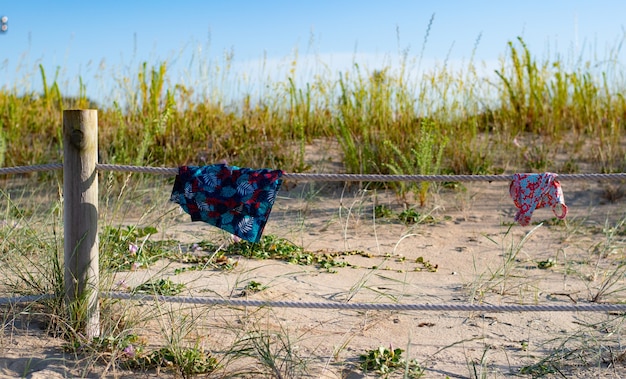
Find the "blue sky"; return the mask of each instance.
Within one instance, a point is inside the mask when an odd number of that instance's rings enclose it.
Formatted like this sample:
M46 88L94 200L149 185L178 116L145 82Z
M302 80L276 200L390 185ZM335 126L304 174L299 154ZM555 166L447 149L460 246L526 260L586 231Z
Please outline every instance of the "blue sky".
M625 35L626 2L620 0L576 1L551 0L501 1L457 0L371 1L367 0L231 1L192 1L128 0L92 1L50 0L22 1L0 1L0 14L9 17L8 32L0 35L0 89L37 91L41 81L37 66L42 63L49 78L59 69L59 83L64 94L76 96L79 75L86 84L88 96L97 99L106 98L121 77L135 76L142 61L151 64L168 61L171 82L198 85L210 79L202 72L230 64L235 76L245 73L252 84L264 62L264 73L282 73L297 54L299 64L321 64L331 70L344 70L355 61L371 69L395 64L399 53L404 51L413 59L421 58L425 66L443 62L467 62L475 52L475 62L492 65L507 52L507 42L522 36L535 56L542 59L558 56L567 61L579 57L595 63L607 58L611 50L616 50ZM426 30L433 15L434 19L425 45Z

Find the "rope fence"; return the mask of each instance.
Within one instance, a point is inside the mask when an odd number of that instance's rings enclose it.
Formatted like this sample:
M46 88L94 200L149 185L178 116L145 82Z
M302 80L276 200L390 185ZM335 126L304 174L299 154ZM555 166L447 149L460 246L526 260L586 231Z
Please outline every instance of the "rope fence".
M192 297L135 295L117 292L101 293L101 296L113 299L139 301L154 300L177 303L232 306L325 309L362 310L421 311L458 311L483 312L626 312L626 304L580 304L558 305L517 305L513 304L501 305L477 304L420 304L309 302L266 301ZM389 182L401 181L410 182L431 181L429 182L508 181L513 180L512 175L395 175L349 174L299 173L285 173L282 178L303 181L356 181ZM178 174L178 168L153 167L109 164L96 164L97 171L141 173L174 176ZM0 168L0 175L28 173L59 170L63 169L63 164L58 163ZM560 174L558 179L569 180L626 180L626 173L593 174ZM33 302L51 299L53 295L48 294L5 298L0 298L0 305Z
M354 182L448 182L509 181L513 180L513 175L394 175L372 174L340 174L318 173L285 173L282 177L287 180L306 181L331 181ZM108 164L96 164L97 171L123 172L154 174L173 176L178 175L178 168L154 167ZM619 181L626 180L626 173L582 173L578 174L558 174L559 180ZM17 174L59 170L63 169L63 164L59 163L0 168L0 175Z
M141 173L174 176L178 174L178 168L133 166L97 163L97 112L93 110L63 110L64 163L57 163L0 168L0 175L23 174L46 171L64 170L64 237L66 302L76 301L87 287L98 288L98 278L97 221L97 176L94 171L103 171ZM130 293L89 291L86 334L92 337L99 336L99 313L97 297L135 301L153 300L179 303L235 306L330 309L417 311L519 312L626 312L626 304L575 303L571 304L505 304L501 305L481 304L418 304L265 301L252 300L196 297L139 295ZM359 174L297 173L284 173L282 179L300 181L382 182L444 182L511 181L514 175L393 175ZM558 174L559 180L626 181L626 173L610 173L604 174L593 173L589 174ZM54 299L54 294L0 298L0 306ZM85 188L85 183L89 183L89 188Z
M137 295L128 293L111 292L102 294L103 296L112 299L139 301L156 301L189 304L253 307L323 309L346 310L376 310L399 311L458 311L481 312L622 312L626 311L626 304L578 304L557 304L539 305L505 304L501 305L483 304L412 304L390 303L354 303L274 301L195 297L152 295Z
M0 298L0 305L12 305L20 303L30 303L53 299L55 298L55 295L49 294L43 294L41 295L36 295L20 296L4 298Z
M141 302L154 301L174 303L218 306L241 307L259 307L282 308L348 310L411 311L494 312L626 312L626 304L592 303L550 304L472 304L468 303L462 304L434 304L370 303L313 302L277 301L253 300L217 298L133 294L121 292L101 292L100 296L104 298ZM54 299L55 295L49 294L0 298L0 305L12 305L20 303L30 303Z

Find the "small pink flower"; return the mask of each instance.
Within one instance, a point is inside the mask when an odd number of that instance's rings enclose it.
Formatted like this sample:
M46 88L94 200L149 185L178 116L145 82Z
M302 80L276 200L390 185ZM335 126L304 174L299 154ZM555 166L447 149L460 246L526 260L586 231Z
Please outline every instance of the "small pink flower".
M139 269L142 265L142 263L138 262L134 262L131 266L131 271L135 271Z
M135 350L133 346L131 345L130 345L123 349L123 353L127 355L130 358L134 358L135 356Z
M131 243L130 245L129 243L129 252L134 255L137 254L139 248L138 247L136 244Z

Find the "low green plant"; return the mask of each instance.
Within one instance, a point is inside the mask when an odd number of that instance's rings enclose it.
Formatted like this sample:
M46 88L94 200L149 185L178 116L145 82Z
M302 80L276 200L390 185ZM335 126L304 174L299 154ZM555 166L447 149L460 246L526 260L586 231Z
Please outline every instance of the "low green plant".
M168 279L164 279L162 278L157 280L150 280L134 288L132 292L138 294L153 294L167 296L173 296L181 293L185 288L185 284L181 283L176 283Z
M568 377L564 373L560 372L556 366L548 360L542 361L521 367L519 373L523 375L529 375L533 378L541 378L553 374L558 373L564 378Z
M331 252L322 250L316 251L309 251L285 239L270 234L262 237L261 241L254 243L246 241L240 241L227 246L219 245L211 241L202 241L192 244L189 249L195 251L196 254L171 254L166 255L177 262L192 264L191 266L176 269L174 273L178 274L189 271L194 271L207 269L232 270L237 266L239 257L264 260L273 259L299 265L312 265L331 273L336 272L335 268L351 266L348 262L340 260L341 257L353 255L368 255L361 251L355 250ZM207 254L198 254L200 251Z
M259 282L252 280L245 285L245 286L241 293L241 296L247 296L256 293L260 292L268 288L268 287Z
M433 264L429 261L420 256L420 257L416 258L415 262L423 267L418 267L414 270L416 271L422 271L435 272L439 269L438 264Z
M106 362L117 359L124 361L144 352L145 345L138 335L131 333L124 333L119 335L104 335L96 337L89 341L86 340L82 341L78 340L69 341L64 345L64 349L69 352L84 356L96 356L98 360Z
M220 367L217 359L212 354L197 347L164 347L157 349L148 349L144 340L135 334L124 334L117 336L110 336L97 337L90 341L79 344L65 344L65 349L79 355L88 357L94 356L108 367L113 365L128 369L146 372L150 370L165 370L177 373L184 378L188 378L203 374L208 374L216 370Z
M278 237L274 235L267 235L262 237L260 243L251 243L246 241L242 241L231 245L226 249L226 253L240 255L248 258L261 259L276 259L285 261L293 264L306 265L318 265L319 267L331 272L337 267L344 267L348 265L347 263L336 259L338 256L351 254L355 252L327 253L316 253L307 251L303 248L294 244L283 238Z
M100 235L101 268L104 270L123 271L128 270L136 270L142 268L146 268L160 259L173 255L168 249L173 246L173 241L153 241L148 238L157 233L157 229L151 226L145 227L139 227L132 225L124 227L105 226Z
M374 217L377 219L384 218L388 218L392 216L394 214L392 209L387 206L388 205L381 204L377 204L374 208Z
M540 269L546 269L554 267L556 264L557 263L555 259L551 258L548 258L548 259L540 261L537 263L537 267Z
M432 215L428 214L423 214L413 208L409 208L404 210L398 214L398 218L404 223L408 225L417 224L430 224L437 223L435 219Z
M196 347L186 348L180 348L165 347L148 352L140 352L131 350L126 348L124 352L130 356L122 362L122 366L133 369L140 369L144 371L155 369L164 369L170 371L176 372L184 378L188 378L203 374L210 374L220 367L217 359L210 353Z
M376 349L373 349L359 356L360 366L366 375L370 372L374 372L385 378L389 377L390 374L397 369L405 368L409 378L419 378L424 374L424 370L420 366L415 360L407 361L402 355L404 351L403 349L390 347L388 348L381 346Z

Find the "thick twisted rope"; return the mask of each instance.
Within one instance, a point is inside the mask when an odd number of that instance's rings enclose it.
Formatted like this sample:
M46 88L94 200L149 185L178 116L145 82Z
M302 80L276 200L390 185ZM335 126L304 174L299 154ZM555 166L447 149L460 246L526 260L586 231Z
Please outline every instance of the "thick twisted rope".
M316 173L284 173L283 178L288 180L305 181L337 181L390 182L455 182L478 181L509 181L513 180L513 175L391 175L369 174L338 174ZM140 166L105 164L97 164L97 170L105 171L157 174L169 176L174 176L178 174L178 168L150 167ZM558 174L559 180L626 180L626 173L614 173L606 174L592 173L590 174ZM63 169L63 164L46 164L42 165L0 168L0 174L14 174Z
M59 170L63 168L63 164L59 163L54 163L52 164L44 164L38 165L24 166L8 167L0 168L0 175L7 174L20 174L36 172L47 171Z
M45 294L41 295L19 296L15 297L0 298L0 305L11 305L21 303L30 303L37 302L42 300L46 300L53 299L55 295L49 294Z
M600 303L588 304L536 304L532 305L512 304L495 305L489 304L411 304L389 303L355 303L319 302L268 301L264 300L236 299L150 295L146 295L116 292L103 292L99 296L111 299L138 301L156 301L173 303L244 307L298 308L303 309L329 309L352 310L409 311L457 311L480 312L626 312L626 304L606 304ZM53 298L53 295L33 295L8 298L0 298L0 305L34 302Z
M330 309L353 310L377 310L400 311L465 311L488 312L620 312L626 311L626 304L560 304L530 305L508 304L501 305L481 304L411 304L389 303L349 303L327 302L309 302L275 301L214 298L152 295L137 295L128 293L111 292L100 294L106 298L139 301L158 301L191 304L262 307L281 308Z
M106 164L97 164L96 167L99 171L129 172L136 173L140 173L159 174L169 176L173 176L177 175L179 171L178 168L149 167L141 166L122 165Z
M326 174L304 173L287 173L283 177L287 179L314 181L354 181L377 182L396 182L400 181L407 182L455 182L478 181L509 181L513 180L513 175L389 175L367 174ZM626 180L626 173L619 173L615 174L559 174L557 178L567 180Z
M513 175L392 175L370 174L339 174L317 173L284 173L283 178L289 180L314 181L353 181L376 182L418 182L427 181L434 182L491 181L509 181L513 180ZM166 168L120 165L102 164L98 164L97 169L103 171L116 171L142 173L160 174L174 176L178 174L178 168ZM616 173L612 174L558 174L559 179L572 180L626 180L626 173Z

